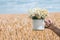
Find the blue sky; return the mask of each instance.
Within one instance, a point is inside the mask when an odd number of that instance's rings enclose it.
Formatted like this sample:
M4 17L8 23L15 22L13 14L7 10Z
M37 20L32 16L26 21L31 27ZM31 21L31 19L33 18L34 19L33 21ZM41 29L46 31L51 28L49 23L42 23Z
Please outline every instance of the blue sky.
M0 0L0 13L27 13L29 9L35 8L36 7L45 8L50 12L60 12L60 0Z

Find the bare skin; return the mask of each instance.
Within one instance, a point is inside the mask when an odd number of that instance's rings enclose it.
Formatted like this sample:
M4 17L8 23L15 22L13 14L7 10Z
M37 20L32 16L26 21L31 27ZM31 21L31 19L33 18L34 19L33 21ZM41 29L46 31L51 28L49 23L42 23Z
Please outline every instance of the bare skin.
M52 30L60 37L60 29L55 26L51 19L47 19L49 20L45 20L46 28L48 28Z

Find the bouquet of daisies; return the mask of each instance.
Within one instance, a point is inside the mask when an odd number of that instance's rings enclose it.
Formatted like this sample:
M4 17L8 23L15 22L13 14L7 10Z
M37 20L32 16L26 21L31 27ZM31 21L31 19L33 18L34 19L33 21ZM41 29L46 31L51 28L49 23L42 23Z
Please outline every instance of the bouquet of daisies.
M34 8L29 10L30 16L31 17L33 18L31 19L46 19L44 18L48 15L48 11L45 9L38 8Z

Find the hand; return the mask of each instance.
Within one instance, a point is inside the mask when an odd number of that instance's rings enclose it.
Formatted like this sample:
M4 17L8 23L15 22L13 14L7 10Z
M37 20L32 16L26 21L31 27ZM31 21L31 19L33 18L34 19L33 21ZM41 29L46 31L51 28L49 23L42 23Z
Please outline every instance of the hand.
M51 19L47 19L46 18L45 23L46 28L51 28L55 25L54 24Z
M52 30L60 37L60 30L59 27L58 29L56 25L55 27L55 25L52 21L51 19L47 19L46 21L45 19L46 28L48 28Z

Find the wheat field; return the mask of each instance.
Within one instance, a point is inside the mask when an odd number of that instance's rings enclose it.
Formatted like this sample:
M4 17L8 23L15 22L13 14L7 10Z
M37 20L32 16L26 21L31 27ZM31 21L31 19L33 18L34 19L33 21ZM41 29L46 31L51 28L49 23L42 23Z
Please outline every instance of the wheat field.
M60 37L56 35L53 31L49 29L45 29L42 31L38 31L32 30L33 28L33 23L31 22L33 22L31 18L28 18L30 17L26 14L0 14L0 40L60 40ZM58 13L51 13L50 12L49 17L46 18L51 18L53 22L54 21L56 23L57 27L59 27L60 29L59 25L60 27L60 14Z

